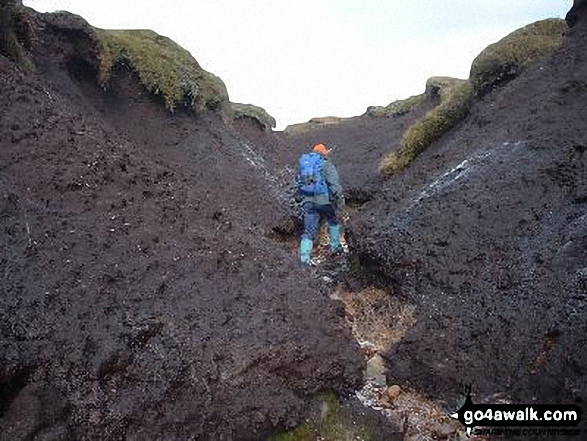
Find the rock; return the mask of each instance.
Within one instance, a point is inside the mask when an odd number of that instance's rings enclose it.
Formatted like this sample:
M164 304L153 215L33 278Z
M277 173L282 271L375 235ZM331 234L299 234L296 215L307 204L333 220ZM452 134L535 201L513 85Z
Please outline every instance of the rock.
M384 361L382 357L378 354L375 354L367 363L365 378L368 379L373 379L380 376L385 376L386 369Z
M393 385L386 389L385 393L385 397L389 400L394 400L398 398L401 394L402 392L401 388L397 385Z
M386 385L386 376L384 375L377 375L371 380L372 384L378 387L385 387Z

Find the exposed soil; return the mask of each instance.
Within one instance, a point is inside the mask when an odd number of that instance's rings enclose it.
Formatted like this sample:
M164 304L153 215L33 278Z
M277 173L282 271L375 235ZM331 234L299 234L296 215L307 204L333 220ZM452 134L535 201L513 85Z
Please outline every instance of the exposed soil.
M587 61L584 56L587 21L576 23L563 47L553 55L537 62L529 71L476 103L469 117L462 124L424 152L407 171L387 181L378 195L354 218L351 227L356 240L354 251L375 263L393 285L416 306L416 324L387 355L390 382L406 383L434 398L445 399L454 407L465 384L471 383L479 401L504 395L517 402L552 402L583 403L587 392L587 338L587 227L586 206L587 198L586 135Z
M338 306L317 289L297 265L296 259L270 238L273 229L290 216L285 195L268 162L214 114L168 114L160 101L145 92L130 72L121 69L107 93L95 86L95 70L79 46L81 32L71 33L49 24L39 34L35 54L37 73L22 73L8 60L0 56L0 223L2 228L0 266L0 431L3 439L249 439L302 422L307 412L306 398L324 389L343 393L361 385L364 361Z
M96 86L97 46L84 20L66 15L33 15L38 30L32 55L37 71L23 74L10 60L0 56L0 299L0 439L163 439L256 440L303 422L311 411L310 396L330 390L342 395L362 387L365 359L378 352L385 359L388 385L399 385L400 395L382 403L384 389L362 388L362 397L387 410L390 426L368 410L365 419L381 425L376 439L398 438L394 423L411 439L447 439L457 434L445 414L462 404L464 384L472 384L475 402L583 403L587 392L587 167L587 60L583 51L587 32L586 10L578 8L567 43L552 56L539 61L518 78L476 102L466 120L423 153L405 172L385 181L376 172L381 156L398 144L406 128L429 109L433 102L397 118L356 117L332 126L295 136L264 131L250 118L228 124L212 111L195 115L183 109L169 115L162 100L147 93L132 72L120 67L107 91ZM346 231L352 255L338 262L324 262L311 274L297 267L298 212L291 199L296 158L319 141L336 148L332 154L353 211ZM359 403L352 397L345 406L350 410Z
M350 313L358 306L361 320L355 327L355 334L366 326L372 344L359 335L367 349L378 351L386 343L387 384L398 384L425 400L443 402L443 412L458 410L464 396L464 385L471 384L476 402L583 403L587 392L587 340L587 221L585 205L587 201L586 135L587 63L584 56L587 22L583 8L562 49L538 62L520 77L476 102L466 120L423 153L406 171L386 181L373 180L373 172L382 154L398 142L406 126L395 121L371 120L370 132L357 126L366 117L290 138L297 147L309 148L314 141L342 147L332 155L347 189L366 189L363 207L350 217L351 259L363 269L353 274L352 268L340 297ZM373 289L384 289L391 299L374 303L379 310L414 305L411 327L403 328L400 320L388 321L386 314L374 314L369 298ZM363 140L373 141L372 155L352 147ZM398 327L402 328L401 339L387 340Z

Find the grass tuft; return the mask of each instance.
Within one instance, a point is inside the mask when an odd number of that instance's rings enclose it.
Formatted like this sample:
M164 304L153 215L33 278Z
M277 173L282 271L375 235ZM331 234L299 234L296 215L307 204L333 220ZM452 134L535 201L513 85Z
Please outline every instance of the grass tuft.
M560 47L568 27L563 19L548 19L531 24L512 33L496 43L489 46L479 54L472 64L469 81L443 77L433 77L427 81L425 97L432 100L439 99L440 104L415 123L406 131L398 148L385 156L380 163L379 170L386 177L406 169L418 155L455 126L468 115L471 102L474 97L483 95L505 81L516 77L532 62Z
M317 125L307 122L305 123L298 123L289 125L284 128L283 133L289 135L300 135L322 127Z
M468 113L473 91L471 84L465 80L459 80L449 87L443 89L440 95L441 103L416 122L406 131L398 148L385 156L381 161L379 169L383 175L389 176L404 169L423 151L431 144L458 124Z
M309 123L312 124L323 125L338 124L341 122L342 118L338 117L334 117L330 116L332 117L318 117L310 119Z
M440 98L442 100L448 91L455 86L456 86L463 82L463 80L451 77L444 77L438 76L429 78L426 83L426 90L425 94L428 99L433 100Z
M168 38L160 35L150 30L106 30L96 29L97 33L105 51L99 79L104 86L110 79L115 68L120 65L126 66L137 73L141 82L151 93L163 96L168 109L173 110L179 105L200 110L207 108L215 110L223 108L228 101L228 94L225 86L221 79L201 68L189 52Z
M385 107L379 106L372 106L367 109L366 115L377 118L385 117L390 118L401 116L410 112L414 109L424 104L428 100L434 100L439 98L445 90L455 85L462 80L449 77L432 77L427 81L425 93L412 96L406 99L394 101Z
M386 107L380 106L372 106L367 109L366 115L377 118L383 118L381 117L391 118L404 115L408 113L415 108L423 104L426 100L426 94L421 94L419 95L412 96L406 99L394 101Z
M476 57L472 64L470 75L470 79L477 94L482 94L488 92L501 82L518 76L529 63L551 52L561 46L565 34L569 29L564 19L548 19L534 23L515 31L496 43L489 46Z
M318 117L310 119L308 122L289 125L284 129L284 133L292 135L297 135L309 132L318 129L335 126L348 119L345 118L335 117L329 116L331 117Z
M257 121L262 126L264 130L270 130L276 127L276 120L263 109L263 108L250 104L233 103L234 119L246 117L251 118Z

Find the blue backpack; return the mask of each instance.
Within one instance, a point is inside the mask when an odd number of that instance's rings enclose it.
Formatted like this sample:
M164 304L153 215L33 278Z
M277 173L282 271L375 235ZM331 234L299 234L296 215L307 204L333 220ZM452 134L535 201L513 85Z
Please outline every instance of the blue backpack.
M299 162L298 191L303 196L314 196L328 194L328 187L323 172L323 167L325 159L323 156L317 153L310 153L301 155Z

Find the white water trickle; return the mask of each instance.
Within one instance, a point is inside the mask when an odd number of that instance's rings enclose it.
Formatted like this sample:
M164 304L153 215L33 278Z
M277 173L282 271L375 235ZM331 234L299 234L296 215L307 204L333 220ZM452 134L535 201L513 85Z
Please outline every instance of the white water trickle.
M492 146L472 155L434 180L421 191L401 213L405 216L410 214L416 206L440 192L466 179L470 179L473 174L490 165L493 164L492 157L506 149L511 153L515 150L526 145L525 141L517 141L515 142L505 142L497 146Z
M261 172L262 177L269 181L271 185L268 186L274 197L279 200L286 201L289 199L287 190L282 179L270 172L265 158L255 151L244 139L237 137L237 148L239 152L244 158L246 162L256 169Z

